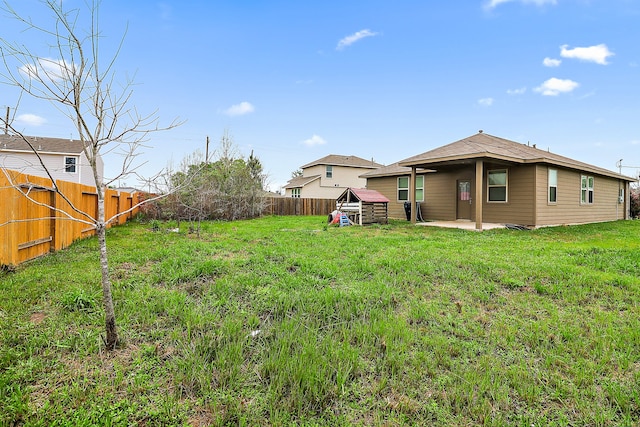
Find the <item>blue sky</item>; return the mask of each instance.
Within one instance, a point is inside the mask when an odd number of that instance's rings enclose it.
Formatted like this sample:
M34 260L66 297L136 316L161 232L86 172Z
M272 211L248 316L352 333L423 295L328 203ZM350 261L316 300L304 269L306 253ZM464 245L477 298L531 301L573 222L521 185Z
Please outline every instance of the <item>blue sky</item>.
M353 155L389 164L466 137L481 129L491 134L548 149L556 153L613 170L620 158L624 166L640 166L640 0L580 0L332 1L248 1L105 0L101 9L105 51L112 49L128 24L128 32L116 66L121 79L135 75L134 104L142 112L158 111L161 123L169 124L176 117L187 121L180 128L153 135L140 159L147 162L141 170L147 176L197 150L204 151L207 135L215 147L226 129L245 157L253 150L265 166L271 190L278 190L299 166L329 154ZM28 135L67 137L74 134L72 123L60 119L47 104L22 100L17 127ZM0 37L19 40L33 49L42 41L15 31L15 24L1 17ZM14 91L0 85L0 106L14 106ZM14 0L15 7L28 8L35 19L40 15L33 0ZM68 7L82 6L84 0L64 0ZM637 176L637 168L623 168L622 173Z

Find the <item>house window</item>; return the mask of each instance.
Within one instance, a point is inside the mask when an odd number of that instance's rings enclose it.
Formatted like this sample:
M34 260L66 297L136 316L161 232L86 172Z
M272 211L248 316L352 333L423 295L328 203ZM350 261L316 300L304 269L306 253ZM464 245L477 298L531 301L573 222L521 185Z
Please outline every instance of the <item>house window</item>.
M487 184L488 182L488 202L507 202L507 184L508 180L507 176L507 172L506 168L501 170L489 170Z
M397 200L400 201L406 201L408 200L409 188L409 177L398 177L397 182Z
M424 201L424 176L416 176L416 185L415 196L415 200L420 202Z
M291 193L291 197L296 198L300 198L301 192L301 188L292 188Z
M77 168L77 158L75 157L65 157L64 160L64 171L68 173L76 173L77 171L76 166Z
M581 178L581 204L593 204L594 196L594 177L590 176L582 175Z
M332 167L331 165L327 165L326 168L326 172L325 174L326 178L332 178Z
M548 203L557 203L557 169L548 169Z
M397 182L397 201L408 201L409 189L409 177L398 177ZM415 200L420 202L424 201L424 176L416 176L416 181Z

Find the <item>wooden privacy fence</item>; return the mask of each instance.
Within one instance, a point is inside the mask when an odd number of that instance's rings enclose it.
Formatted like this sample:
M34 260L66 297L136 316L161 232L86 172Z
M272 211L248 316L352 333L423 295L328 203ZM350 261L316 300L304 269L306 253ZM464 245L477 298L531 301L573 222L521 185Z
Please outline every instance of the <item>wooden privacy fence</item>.
M335 209L335 199L321 199L303 198L281 197L267 197L263 214L266 215L327 215Z
M14 171L3 169L0 172L0 265L17 265L27 260L67 247L76 240L94 235L96 231L92 221L97 218L98 198L95 187L58 180L55 184L70 202L55 192L50 179L27 175ZM133 207L135 194L107 190L105 197L105 215L108 219ZM109 225L124 223L136 214L135 210L121 216ZM73 207L85 214L75 211Z

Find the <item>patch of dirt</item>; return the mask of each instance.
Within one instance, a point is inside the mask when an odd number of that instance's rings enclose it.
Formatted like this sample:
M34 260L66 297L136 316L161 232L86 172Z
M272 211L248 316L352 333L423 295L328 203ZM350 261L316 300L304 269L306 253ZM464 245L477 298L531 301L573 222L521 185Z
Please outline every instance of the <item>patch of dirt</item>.
M34 324L39 324L46 319L47 316L46 313L42 312L34 312L30 317L30 322Z
M198 412L187 420L187 425L191 427L203 427L212 425L215 421L215 417L213 415L210 410L204 409L200 409L195 411Z
M112 277L117 280L123 279L129 276L131 273L136 271L137 267L135 264L126 262L117 266L112 273Z

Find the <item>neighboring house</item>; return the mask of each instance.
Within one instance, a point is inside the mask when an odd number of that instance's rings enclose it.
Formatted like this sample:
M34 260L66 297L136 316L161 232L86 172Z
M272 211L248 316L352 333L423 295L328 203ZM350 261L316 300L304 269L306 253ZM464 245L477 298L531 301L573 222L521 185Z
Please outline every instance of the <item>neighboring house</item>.
M346 188L364 188L366 184L366 179L359 176L365 172L384 166L371 160L367 160L354 156L333 155L332 154L302 166L302 176L291 179L285 187L285 197L321 198L334 199L341 195Z
M629 218L629 185L634 179L605 169L584 163L531 146L489 135L481 131L475 135L403 160L394 165L361 175L367 179L367 188L379 191L390 199L389 217L404 218L403 204L414 187L415 199L419 201L422 215L425 220L463 220L475 222L477 229L482 229L482 222L525 225L534 227L609 221ZM415 208L411 219L415 221Z
M83 151L81 141L59 138L39 137L27 136L28 140L37 151L46 168L54 179L79 183L95 187L95 181L91 167ZM49 178L36 155L25 141L17 136L4 134L0 134L0 168L15 170L22 173ZM98 157L98 171L102 176L104 167L102 159Z

